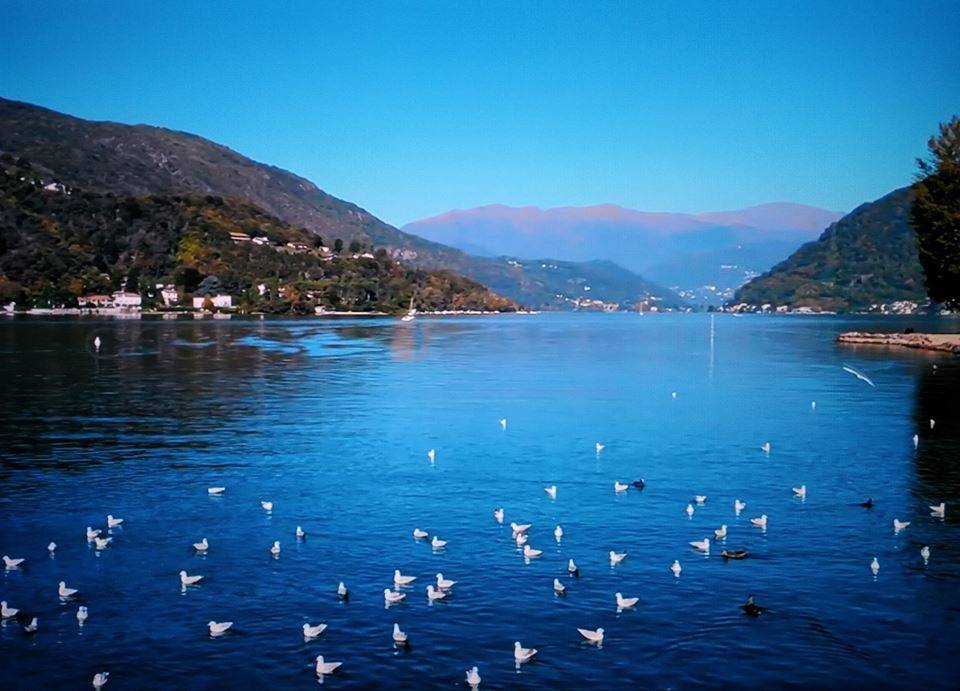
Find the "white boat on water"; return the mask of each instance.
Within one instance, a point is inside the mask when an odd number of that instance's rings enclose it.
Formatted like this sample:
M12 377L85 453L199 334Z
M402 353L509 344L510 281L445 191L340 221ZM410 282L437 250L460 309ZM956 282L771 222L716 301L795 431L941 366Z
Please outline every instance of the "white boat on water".
M414 320L416 315L416 310L413 306L414 299L415 298L411 297L410 305L407 314L400 318L402 322L408 322Z

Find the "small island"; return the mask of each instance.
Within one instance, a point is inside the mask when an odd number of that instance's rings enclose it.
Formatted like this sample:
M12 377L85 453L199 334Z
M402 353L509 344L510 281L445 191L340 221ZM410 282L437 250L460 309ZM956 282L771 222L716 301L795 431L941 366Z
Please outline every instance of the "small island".
M887 333L845 332L836 337L838 342L848 344L855 344L903 347L924 350L960 354L960 334L903 333Z

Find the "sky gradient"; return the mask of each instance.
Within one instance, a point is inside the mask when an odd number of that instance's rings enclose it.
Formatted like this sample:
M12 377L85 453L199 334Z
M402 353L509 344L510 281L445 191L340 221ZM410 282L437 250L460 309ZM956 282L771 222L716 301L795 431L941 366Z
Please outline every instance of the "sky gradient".
M28 2L6 0L0 27L0 96L32 102L84 118L151 124L193 132L309 178L326 191L359 204L395 226L450 209L496 203L547 207L609 203L650 211L708 211L786 200L845 211L910 182L928 135L960 108L960 9L956 2L668 3L463 2L268 3Z

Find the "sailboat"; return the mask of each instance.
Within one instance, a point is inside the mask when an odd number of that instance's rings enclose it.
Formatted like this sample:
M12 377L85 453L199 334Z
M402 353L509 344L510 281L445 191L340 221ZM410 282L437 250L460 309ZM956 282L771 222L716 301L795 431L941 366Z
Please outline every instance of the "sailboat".
M400 318L402 322L408 322L414 320L416 314L416 310L413 305L414 303L414 299L415 298L411 297L409 308L407 314Z

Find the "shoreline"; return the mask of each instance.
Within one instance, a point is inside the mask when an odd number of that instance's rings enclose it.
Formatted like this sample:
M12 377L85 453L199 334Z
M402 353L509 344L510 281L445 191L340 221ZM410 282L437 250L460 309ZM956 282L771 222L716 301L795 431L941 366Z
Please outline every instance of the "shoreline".
M880 333L858 332L846 332L838 335L836 339L837 343L860 345L867 345L887 347L901 347L960 355L960 334L914 333Z

